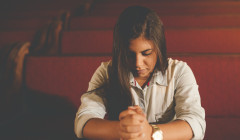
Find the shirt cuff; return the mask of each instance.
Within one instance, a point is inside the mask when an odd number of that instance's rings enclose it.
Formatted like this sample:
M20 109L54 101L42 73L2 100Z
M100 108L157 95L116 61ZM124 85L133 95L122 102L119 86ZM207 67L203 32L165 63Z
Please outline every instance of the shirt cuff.
M202 140L204 137L205 132L204 132L206 125L204 126L205 123L203 122L201 122L201 125L197 120L192 118L188 116L186 118L186 116L184 117L182 116L178 118L177 119L186 121L190 126L192 128L193 134L193 138L191 139L196 140Z

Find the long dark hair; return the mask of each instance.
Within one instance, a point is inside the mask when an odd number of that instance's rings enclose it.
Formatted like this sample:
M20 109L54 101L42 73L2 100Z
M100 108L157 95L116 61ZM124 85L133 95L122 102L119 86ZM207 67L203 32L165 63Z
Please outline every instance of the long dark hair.
M109 68L108 73L109 71L109 80L106 87L106 94L107 108L108 118L111 120L118 120L119 113L126 109L129 106L133 104L132 95L130 89L129 79L130 69L128 66L129 59L127 53L128 55L129 43L130 41L139 37L142 36L149 40L153 41L157 55L158 56L157 61L156 68L164 74L168 66L166 48L165 38L163 24L160 20L157 14L152 10L145 7L137 6L132 6L125 9L120 16L114 28L113 41L113 49L112 64Z

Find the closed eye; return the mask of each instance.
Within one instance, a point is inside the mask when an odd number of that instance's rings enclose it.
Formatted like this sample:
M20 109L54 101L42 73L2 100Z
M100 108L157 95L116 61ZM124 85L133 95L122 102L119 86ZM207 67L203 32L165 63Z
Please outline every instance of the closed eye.
M149 49L142 52L143 57L144 56L147 56L152 54L152 49Z
M152 54L153 50L152 52L152 49L148 49L143 51L140 53L144 56L147 56ZM129 51L128 54L129 57L131 58L135 58L136 56L137 55L133 52Z

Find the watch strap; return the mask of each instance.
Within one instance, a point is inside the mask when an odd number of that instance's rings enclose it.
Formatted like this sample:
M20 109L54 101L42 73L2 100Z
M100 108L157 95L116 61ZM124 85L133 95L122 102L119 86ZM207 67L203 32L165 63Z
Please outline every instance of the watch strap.
M152 139L155 140L162 140L163 138L163 133L162 132L157 125L151 124L152 128Z

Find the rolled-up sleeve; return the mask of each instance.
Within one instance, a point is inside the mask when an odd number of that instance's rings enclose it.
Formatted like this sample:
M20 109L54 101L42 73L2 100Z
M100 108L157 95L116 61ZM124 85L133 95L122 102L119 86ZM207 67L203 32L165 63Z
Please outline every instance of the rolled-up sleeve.
M82 95L81 100L81 104L79 108L77 113L76 113L74 129L75 133L78 138L82 138L83 137L83 133L82 132L84 127L88 120L89 120L93 118L99 118L103 119L106 113L106 109L103 97L99 96L101 93L99 92L104 92L103 89L95 90L94 89L96 89L100 87L104 84L107 79L107 67L109 63L107 62L103 63L102 63L100 67L96 70L91 79L89 83L88 91L92 91L93 90L93 92L86 93Z
M103 119L106 113L104 104L102 98L101 98L97 95L94 93L86 93L81 97L81 101L82 103L78 110L77 115L76 113L75 124L75 132L77 136L77 137L81 138L83 137L82 132L83 128L85 124L89 119L96 118L101 118Z
M194 135L193 138L198 140L204 138L205 131L206 127L205 116L205 111L201 105L201 100L198 89L198 85L197 84L193 73L189 66L185 63L181 69L181 71L177 77L176 78L176 87L175 98L176 104L175 108L176 114L177 119L184 120L189 123L192 129Z

